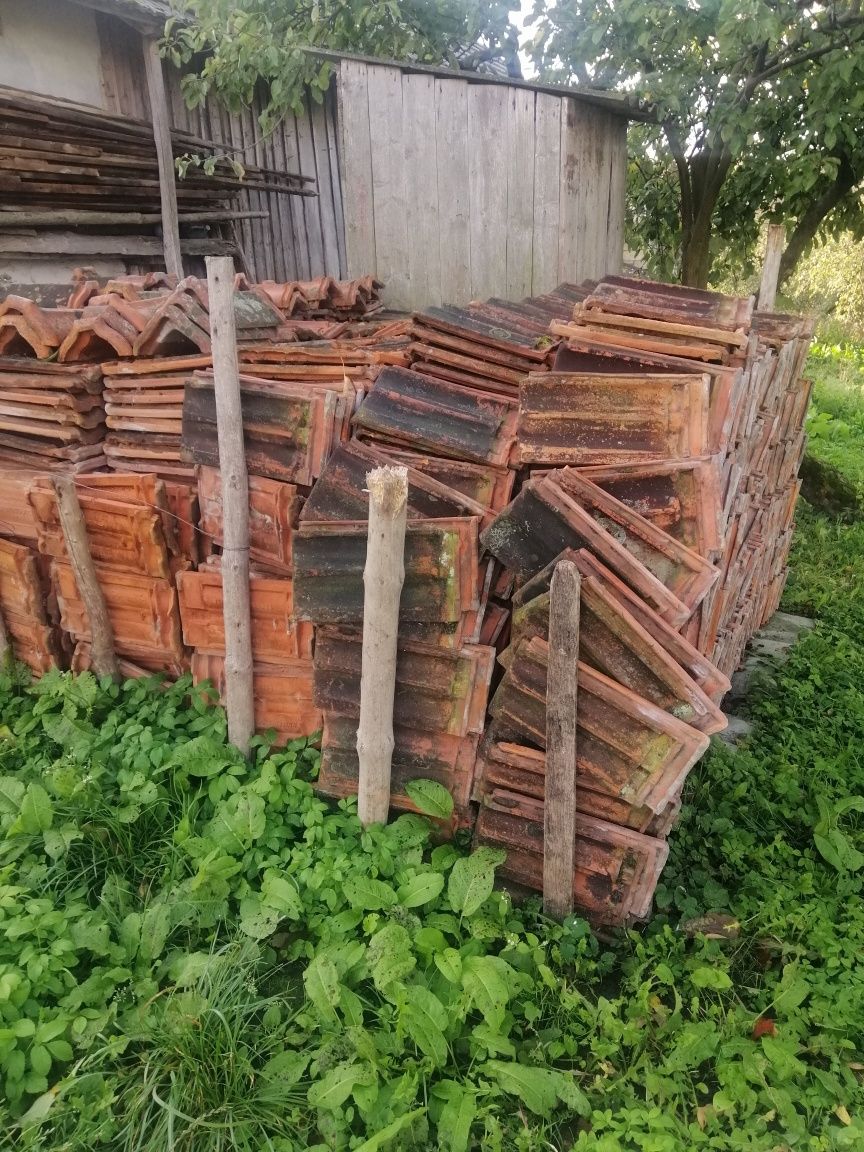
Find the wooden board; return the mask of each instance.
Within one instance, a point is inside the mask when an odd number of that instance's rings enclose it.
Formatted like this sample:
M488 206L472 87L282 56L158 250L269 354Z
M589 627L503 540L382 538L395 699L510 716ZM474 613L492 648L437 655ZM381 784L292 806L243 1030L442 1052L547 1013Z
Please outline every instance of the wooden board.
M515 300L530 295L532 290L534 201L535 115L535 94L529 90L510 87L507 91L507 143L508 159L506 168L507 186L506 267L505 292L498 287L494 293ZM541 162L545 165L550 161L544 157Z
M408 73L402 77L404 168L407 238L407 270L412 298L441 300L441 263L439 243L439 222L438 159L436 145L436 109L435 104L436 82L432 76Z
M559 249L559 221L562 100L544 93L537 93L535 107L535 129L533 175L534 185L533 200L532 291L535 295L551 290L559 281L558 253Z
M507 205L507 90L499 85L470 85L467 93L468 111L470 238L472 276L471 298L483 298L495 295L506 281L507 240L506 233Z
M350 277L377 272L373 207L372 158L369 117L367 65L344 59L340 63L338 90L342 154L342 179L349 192L345 199L345 237L347 270Z
M389 307L402 308L410 306L411 296L407 257L408 241L403 125L402 71L397 68L370 68L368 75L368 110L372 171L372 184L375 242L374 274L386 284L385 299Z
M441 284L440 299L430 298L430 303L460 302L469 299L471 291L470 204L468 130L468 84L464 81L437 78L435 82L436 102L436 151L438 159L439 253Z

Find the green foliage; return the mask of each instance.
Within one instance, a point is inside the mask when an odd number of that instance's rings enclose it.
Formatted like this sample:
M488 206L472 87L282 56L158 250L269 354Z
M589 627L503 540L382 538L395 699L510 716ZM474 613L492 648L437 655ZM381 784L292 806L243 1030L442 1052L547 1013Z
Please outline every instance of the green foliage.
M861 228L864 218L853 190L864 177L864 150L860 144L864 122L864 16L855 2L809 6L790 0L767 4L759 0L707 0L698 4L666 4L641 0L561 1L536 5L533 56L544 77L614 86L646 104L656 116L656 125L631 129L630 201L632 208L630 243L639 249L653 274L670 274L670 259L688 283L704 283L719 251L752 258L765 216L800 226L804 247L827 215L840 226Z
M265 82L262 127L268 131L286 111L303 112L307 92L320 104L330 83L332 64L306 51L311 48L359 53L437 64L448 59L455 64L454 52L481 41L492 54L513 41L506 0L439 0L433 5L416 0L314 0L310 3L286 3L282 0L184 0L177 5L185 18L169 20L163 45L168 58L187 69L182 88L190 107L200 105L211 91L233 109L251 105L258 83Z
M864 331L864 241L858 240L849 232L815 245L803 258L785 289L794 307L827 317L845 327L846 333L860 336Z
M487 1151L500 1152L853 1152L864 1143L864 526L837 524L802 508L786 607L816 614L818 624L749 703L755 732L737 751L718 744L692 773L651 925L601 942L577 916L560 925L543 920L536 899L518 910L493 882L501 854L487 849L468 856L429 841L434 824L415 814L363 832L350 803L328 806L311 789L318 755L302 741L278 751L258 741L248 764L226 745L224 716L185 681L171 687L52 674L32 687L12 673L0 679L0 1061L4 1148L72 1152L259 1152ZM816 451L828 444L845 471L864 476L864 403L855 387L862 353L820 345L810 365L817 378L815 422L825 413L849 430L813 435Z
M301 740L278 752L257 739L249 764L226 744L224 715L185 680L166 687L150 682L114 683L53 672L31 687L12 674L0 679L0 1050L5 1122L16 1147L187 1150L383 1146L436 1140L469 1146L506 1094L516 1092L544 1121L569 1104L569 1075L554 1070L541 1051L535 1014L512 1007L549 978L554 928L547 944L494 888L494 870L504 854L487 848L464 858L450 846L430 847L431 822L409 815L364 833L349 802L334 809L312 792L317 753ZM415 786L416 795L441 815L453 808L443 789ZM501 1132L530 1129L530 1123L508 1119ZM509 1075L495 1066L499 1058L511 1062Z

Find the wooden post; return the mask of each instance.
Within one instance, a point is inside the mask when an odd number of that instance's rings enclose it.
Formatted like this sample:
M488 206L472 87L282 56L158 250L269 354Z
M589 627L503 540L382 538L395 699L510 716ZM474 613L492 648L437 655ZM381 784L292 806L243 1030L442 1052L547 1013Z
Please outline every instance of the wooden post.
M757 303L757 310L770 312L774 310L778 283L781 259L785 246L785 238L786 234L784 225L770 225L768 229L766 249Z
M164 254L167 273L183 278L183 268L180 242L175 170L171 134L171 123L157 38L144 36L142 40L152 125L158 164Z
M389 811L391 766L394 745L393 724L393 706L395 690L399 607L404 577L404 542L406 529L408 484L406 468L383 466L368 473L369 511L367 553L364 571L364 606L360 714L357 739L359 765L358 814L364 827L376 823L386 823Z
M92 668L97 676L109 676L119 680L119 667L115 651L113 631L104 597L89 547L85 521L73 480L70 476L61 476L54 479L59 516L66 546L78 591L90 624Z
M209 257L207 261L209 303L223 519L222 587L225 642L225 697L229 739L245 756L248 752L254 729L254 703L249 576L249 501L236 340L234 308L234 265L231 257Z
M578 568L571 561L561 561L556 567L551 580L549 638L546 704L546 730L547 734L544 809L544 846L543 893L545 914L561 920L573 912L573 888L576 820L575 789L577 770L577 705L581 578Z

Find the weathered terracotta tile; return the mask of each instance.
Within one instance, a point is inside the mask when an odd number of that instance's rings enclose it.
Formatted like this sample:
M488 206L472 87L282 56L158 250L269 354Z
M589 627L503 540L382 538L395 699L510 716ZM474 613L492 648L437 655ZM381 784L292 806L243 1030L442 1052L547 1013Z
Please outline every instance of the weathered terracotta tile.
M662 646L603 586L595 576L584 576L581 585L580 660L656 706L708 735L724 730L728 722L721 710L681 666ZM549 611L549 594L547 590L513 609L511 645L536 636L548 641ZM505 667L510 657L506 651L500 658Z
M668 854L668 845L663 841L581 813L577 818L575 849L574 902L597 925L624 926L649 916L654 891ZM499 869L499 875L529 888L542 891L543 853L543 825L539 822L482 807L476 824L475 843L502 846L508 851L506 861Z
M183 668L188 661L182 639L176 587L170 581L128 572L97 564L97 572L105 600L118 654L128 657L134 662L163 661L166 668ZM80 599L72 569L66 564L56 560L52 564L52 581L57 592L63 628L79 640L91 640L89 623L83 603Z
M352 440L332 453L303 508L301 519L305 521L336 521L363 520L367 518L369 498L366 488L366 477L369 471L382 466L399 464L390 454L375 444ZM492 510L406 464L408 468L408 517L414 519L443 519L461 516L477 516L487 523L495 516Z
M598 466L577 469L580 474L703 557L711 559L722 543L719 531L719 478L717 463L711 459L690 461Z
M394 727L395 742L391 773L391 806L397 810L417 811L405 791L406 783L419 778L435 779L449 789L454 799L457 818L465 818L470 798L471 783L479 737L475 735L460 737L438 732L432 733ZM326 713L324 719L321 768L316 788L323 794L337 798L356 795L359 768L356 749L357 720L334 713Z
M462 387L442 380L397 368L384 367L354 418L354 427L392 443L431 451L439 455L467 461L504 466L508 464L516 437L517 414L515 402L503 397Z
M290 574L293 564L293 540L302 507L302 498L294 485L251 474L248 478L249 503L250 558L283 569ZM222 504L221 475L218 469L202 466L197 469L198 497L200 508L200 528L217 544L222 545Z
M169 555L163 530L162 518L158 510L150 506L128 503L94 494L78 485L78 499L84 516L89 550L94 560L101 564L152 577L168 578L170 574ZM37 521L39 550L42 554L69 563L54 487L50 483L38 482L30 488L29 497Z
M521 463L586 465L630 463L661 459L688 459L706 454L710 448L708 434L710 379L706 374L682 375L632 374L622 375L565 374L556 372L524 377L520 388L519 449Z
M482 742L478 755L473 797L487 807L542 823L545 786L545 752L528 746L494 740L494 732ZM671 795L667 807L657 814L648 807L634 805L619 797L591 790L577 778L574 789L576 811L653 836L665 837L674 825L680 810L680 798Z
M258 732L274 731L276 742L281 743L297 738L313 736L322 729L322 714L314 703L312 666L310 659L286 660L277 662L256 661L253 667L253 679L255 702L255 727ZM224 654L196 651L192 657L192 670L194 682L200 683L206 680L212 682L224 702Z
M408 522L405 543L405 579L400 600L400 619L411 623L458 622L463 614L479 607L477 518ZM362 620L364 592L363 583L368 527L366 522L301 523L294 542L294 595L298 616L322 624L356 623Z
M411 730L448 733L456 736L479 735L483 732L490 683L496 654L493 648L468 645L456 652L400 640L397 656L396 689L394 704L394 722L399 726ZM337 712L359 720L362 650L362 632L320 628L316 635L315 660L315 700L325 712Z
M676 795L687 772L708 747L708 737L579 661L577 764L581 784L595 791L608 793L660 813L667 805L669 795ZM542 749L546 742L546 684L547 644L537 637L517 642L504 677L489 706L495 722L496 739L533 744Z
M254 575L250 579L250 600L253 658L257 661L273 661L311 659L313 632L312 626L297 619L294 613L293 581L289 578L273 579ZM179 572L176 577L185 644L192 648L219 653L224 652L224 629L222 599L222 578L219 572L200 569L196 572Z
M528 580L567 548L585 548L593 552L656 610L675 627L680 627L690 616L692 608L677 596L611 531L606 528L550 478L528 481L511 503L481 535L481 543L521 581Z

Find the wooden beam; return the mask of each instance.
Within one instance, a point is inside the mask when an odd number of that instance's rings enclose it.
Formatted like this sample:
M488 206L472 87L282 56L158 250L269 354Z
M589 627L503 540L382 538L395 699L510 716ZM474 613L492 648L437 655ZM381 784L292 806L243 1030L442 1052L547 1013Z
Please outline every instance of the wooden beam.
M561 920L572 913L576 822L575 789L577 769L577 705L581 580L579 570L573 562L562 560L556 567L551 579L550 598L549 644L546 703L546 759L544 809L543 885L544 910L548 916Z
M144 35L142 41L154 138L158 160L164 254L167 273L180 278L184 276L180 242L176 182L171 134L171 123L158 40Z
M97 676L109 676L116 680L120 674L114 643L113 631L105 599L89 547L86 525L72 476L60 475L54 481L58 510L66 548L79 594L89 621L92 668Z
M218 446L222 493L223 529L222 584L225 643L225 697L229 739L244 755L248 754L254 727L254 705L249 573L249 507L248 478L244 444L234 307L234 263L232 257L209 257L207 267Z
M396 672L399 607L404 577L404 544L406 527L408 485L406 468L383 466L368 473L369 511L366 561L364 571L364 602L360 710L357 740L359 766L358 815L363 826L387 822L390 799L391 762L394 745L393 718Z
M160 212L125 211L119 212L69 209L8 211L0 208L0 231L10 228L106 226L133 224L160 224L162 218ZM263 211L214 211L201 211L179 212L178 218L180 223L217 223L225 221L268 219L270 213Z
M779 277L780 264L785 245L785 238L786 234L784 225L769 225L768 230L766 248L757 303L757 311L774 311Z
M3 234L0 230L0 254L9 256L62 255L80 255L88 257L108 256L160 258L164 252L163 242L156 236L97 236L73 233L44 233L29 235L25 232ZM232 241L211 237L181 240L181 251L188 255L223 255L231 253L233 245Z

